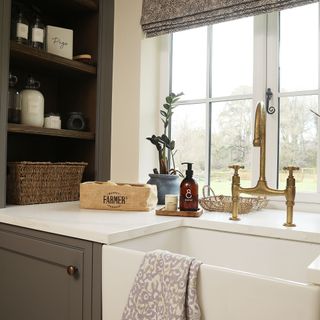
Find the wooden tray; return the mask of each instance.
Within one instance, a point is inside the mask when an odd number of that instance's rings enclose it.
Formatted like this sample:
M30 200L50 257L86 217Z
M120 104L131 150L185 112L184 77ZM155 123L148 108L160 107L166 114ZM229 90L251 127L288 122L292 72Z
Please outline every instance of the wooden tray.
M165 207L156 210L156 215L170 216L174 216L191 217L199 217L202 215L203 211L204 210L200 208L196 211L181 211L179 210L175 211L171 211L165 210Z

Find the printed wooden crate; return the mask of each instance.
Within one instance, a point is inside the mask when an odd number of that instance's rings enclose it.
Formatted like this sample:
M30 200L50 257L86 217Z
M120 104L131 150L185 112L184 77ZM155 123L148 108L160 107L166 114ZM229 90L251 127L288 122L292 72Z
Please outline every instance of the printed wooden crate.
M122 211L148 211L154 209L157 204L157 189L155 185L143 184L129 184L121 183L117 184L112 182L103 182L93 181L80 184L80 207L87 209L121 210Z

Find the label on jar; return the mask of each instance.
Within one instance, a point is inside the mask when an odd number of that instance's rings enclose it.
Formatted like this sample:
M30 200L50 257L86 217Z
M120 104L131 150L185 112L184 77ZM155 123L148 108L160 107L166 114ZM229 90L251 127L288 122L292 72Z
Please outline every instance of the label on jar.
M32 28L32 42L38 42L43 43L44 35L44 30L40 28Z
M27 40L28 38L28 25L21 23L17 23L17 29L16 34L17 38L22 38Z

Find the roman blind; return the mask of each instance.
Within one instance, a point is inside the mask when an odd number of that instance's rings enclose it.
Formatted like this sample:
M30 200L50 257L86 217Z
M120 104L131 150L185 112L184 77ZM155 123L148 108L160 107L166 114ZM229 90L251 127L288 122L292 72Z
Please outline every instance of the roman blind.
M267 13L272 11L285 9L310 3L317 2L317 0L242 0L238 1L234 0L143 0L141 23L143 31L145 32L147 37L151 37L163 34L187 29L221 22L235 19L243 17Z

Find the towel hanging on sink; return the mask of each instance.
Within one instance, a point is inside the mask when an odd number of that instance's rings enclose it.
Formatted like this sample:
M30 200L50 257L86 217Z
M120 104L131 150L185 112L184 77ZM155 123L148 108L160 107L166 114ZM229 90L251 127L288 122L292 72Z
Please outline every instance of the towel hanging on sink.
M144 319L153 320L200 320L201 314L197 294L197 280L198 272L201 262L191 257L175 254L162 250L156 250L146 254L137 274L132 288L129 295L128 301L122 316L122 320Z

